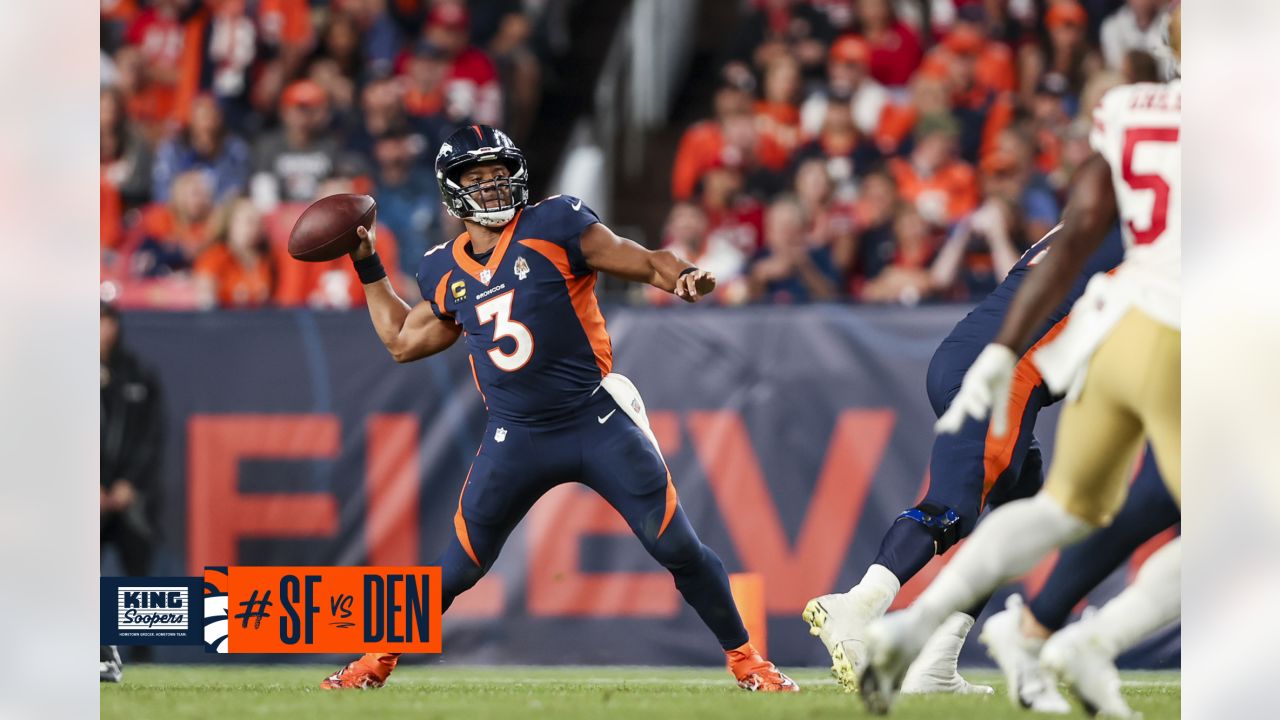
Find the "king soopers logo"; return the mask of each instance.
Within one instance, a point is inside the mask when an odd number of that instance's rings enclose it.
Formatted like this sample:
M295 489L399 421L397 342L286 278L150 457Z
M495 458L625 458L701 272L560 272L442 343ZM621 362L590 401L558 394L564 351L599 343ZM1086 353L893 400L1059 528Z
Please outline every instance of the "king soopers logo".
M185 631L188 625L189 609L189 592L188 587L119 587L118 592L118 627L121 632L137 629Z

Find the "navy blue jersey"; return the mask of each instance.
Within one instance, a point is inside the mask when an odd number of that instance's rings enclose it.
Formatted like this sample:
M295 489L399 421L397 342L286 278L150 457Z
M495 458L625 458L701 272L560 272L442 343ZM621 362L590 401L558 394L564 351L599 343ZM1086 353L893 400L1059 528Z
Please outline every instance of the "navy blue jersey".
M1030 269L1041 261L1051 249L1057 227L1025 252L1000 284L963 319L956 325L943 344L959 341L972 346L974 359L997 334L1010 304ZM1124 256L1124 247L1119 225L1113 228L1097 251L1091 256L1063 302L1057 306L1036 334L1033 343L1037 342L1064 319L1084 290L1089 279L1099 272L1107 272L1119 265Z
M475 378L491 416L515 422L538 423L556 419L583 405L612 367L611 343L594 292L596 273L587 266L579 245L582 232L600 219L579 198L555 196L521 210L503 230L499 242L483 265L468 252L471 240L467 232L426 252L416 275L420 290L438 317L462 326Z
M1056 232L1056 228L1023 254L1002 282L952 329L936 350L929 369L926 388L932 405L938 414L943 413L960 386L964 374L986 345L993 341L998 333L1010 304L1030 269L1041 261L1051 249ZM1067 296L1038 330L1032 344L1040 342L1065 320L1073 305L1083 292L1090 278L1100 272L1107 272L1119 265L1124 255L1123 239L1118 224L1107 236L1100 247L1087 261L1084 269L1073 285Z

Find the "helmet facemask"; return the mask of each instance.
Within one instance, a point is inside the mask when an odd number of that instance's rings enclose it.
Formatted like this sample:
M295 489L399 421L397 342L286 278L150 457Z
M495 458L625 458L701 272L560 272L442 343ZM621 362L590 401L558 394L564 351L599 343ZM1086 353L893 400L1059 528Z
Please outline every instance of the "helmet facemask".
M444 182L452 192L446 205L450 213L456 217L472 221L487 227L502 227L513 219L517 210L528 203L528 185L524 167L503 162L510 173L467 185L461 185L461 179L474 163L449 173Z

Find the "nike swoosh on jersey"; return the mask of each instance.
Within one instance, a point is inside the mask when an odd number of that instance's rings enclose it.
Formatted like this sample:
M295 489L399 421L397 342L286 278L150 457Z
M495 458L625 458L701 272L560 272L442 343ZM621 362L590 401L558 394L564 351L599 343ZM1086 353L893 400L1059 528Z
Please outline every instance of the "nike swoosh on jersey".
M597 417L598 423L603 424L610 419L610 417L617 411L616 409L602 417Z
M578 211L581 209L582 203L581 199L579 199L572 203L571 202L571 206L574 211Z

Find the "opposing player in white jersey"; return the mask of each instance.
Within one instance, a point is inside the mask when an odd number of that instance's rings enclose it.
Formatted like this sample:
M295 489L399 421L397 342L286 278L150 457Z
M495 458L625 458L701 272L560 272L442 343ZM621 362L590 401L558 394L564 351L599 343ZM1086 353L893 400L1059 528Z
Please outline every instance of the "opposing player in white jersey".
M1068 394L1045 488L1033 498L1012 502L992 512L913 606L873 623L867 631L868 666L860 680L864 701L872 712L887 713L908 667L935 629L952 613L970 606L1007 580L1028 572L1044 555L1110 523L1124 499L1131 468L1146 439L1151 442L1159 471L1180 505L1180 81L1122 86L1107 93L1096 112L1090 142L1095 151L1076 174L1060 232L1045 260L1030 273L1011 304L998 337L974 362L948 412L937 422L939 432L954 432L970 417L981 420L992 414L991 431L999 437L1008 432L1007 400L1014 369L1031 333L1060 300L1119 214L1125 238L1125 259L1111 275L1097 275L1072 310L1066 330L1031 357L1052 391ZM1121 695L1114 657L1180 615L1180 541L1170 542L1148 560L1133 585L1090 619L1067 627L1042 644L1022 635L995 652L1016 690L1018 657L1035 658L1068 683L1090 712L1125 718L1134 715ZM1180 56L1180 8L1173 9L1169 45Z

